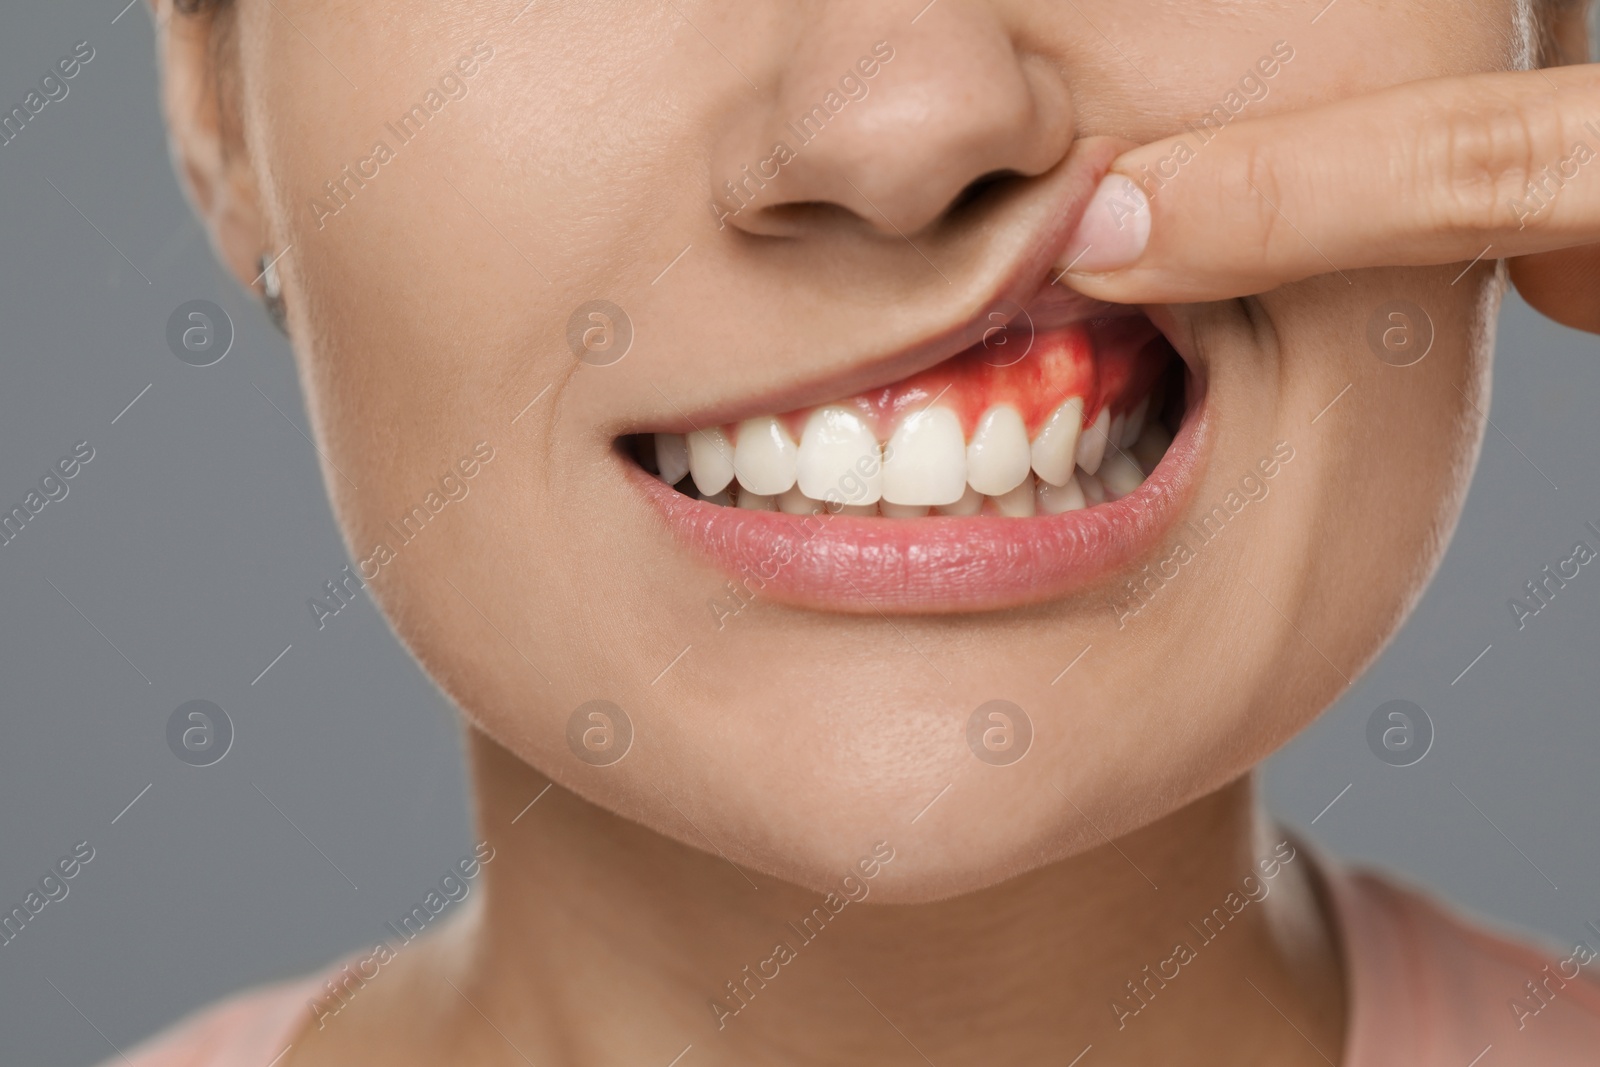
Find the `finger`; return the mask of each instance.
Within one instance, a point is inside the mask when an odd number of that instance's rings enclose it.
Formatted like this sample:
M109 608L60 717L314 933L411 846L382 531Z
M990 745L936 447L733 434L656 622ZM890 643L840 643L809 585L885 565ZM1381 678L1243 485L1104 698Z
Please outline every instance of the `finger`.
M1600 244L1544 253L1512 259L1509 263L1511 280L1525 300L1539 312L1567 326L1593 333L1600 333Z
M1112 163L1059 266L1070 268L1063 281L1091 296L1121 302L1175 302L1243 296L1308 276L1380 265L1429 265L1531 254L1600 240L1600 65L1420 81L1311 109L1180 134L1130 151Z

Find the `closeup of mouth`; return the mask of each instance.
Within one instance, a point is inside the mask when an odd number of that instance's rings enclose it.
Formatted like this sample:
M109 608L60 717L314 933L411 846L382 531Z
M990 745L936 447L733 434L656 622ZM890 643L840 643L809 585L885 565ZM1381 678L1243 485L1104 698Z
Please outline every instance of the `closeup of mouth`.
M908 377L828 402L675 432L633 432L617 442L634 478L681 538L707 556L748 593L833 611L945 612L1009 607L1069 595L1150 550L1171 521L1192 475L1202 422L1203 384L1149 317L1133 308L1094 305L1047 284L1036 298L1003 318L995 315L979 342Z

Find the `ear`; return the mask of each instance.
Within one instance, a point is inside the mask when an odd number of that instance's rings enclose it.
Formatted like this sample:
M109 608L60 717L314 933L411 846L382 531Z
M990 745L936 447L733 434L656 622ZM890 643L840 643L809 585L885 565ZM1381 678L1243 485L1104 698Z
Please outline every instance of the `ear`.
M1592 0L1543 0L1538 6L1542 8L1540 23L1541 65L1548 66L1583 64L1591 62L1591 44L1590 21Z
M251 288L260 271L258 260L269 244L256 178L242 131L242 117L237 107L233 0L200 1L148 0L155 21L162 103L174 165L194 210L206 226L213 248L226 267L247 288Z

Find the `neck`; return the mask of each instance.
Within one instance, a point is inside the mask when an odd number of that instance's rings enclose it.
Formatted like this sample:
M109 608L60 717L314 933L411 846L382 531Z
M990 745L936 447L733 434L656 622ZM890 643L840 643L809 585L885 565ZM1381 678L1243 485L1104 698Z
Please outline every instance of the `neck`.
M496 849L480 876L481 906L446 952L445 966L460 990L460 1041L483 1048L484 1062L634 1062L663 1064L692 1044L693 1067L715 1064L1046 1062L1065 1064L1093 1045L1095 1066L1123 1063L1334 1064L1341 1055L1344 1012L1342 969L1310 857L1263 819L1245 778L1119 841L981 891L932 904L890 905L825 897L677 843L553 786L527 766L472 730L471 744L480 836Z

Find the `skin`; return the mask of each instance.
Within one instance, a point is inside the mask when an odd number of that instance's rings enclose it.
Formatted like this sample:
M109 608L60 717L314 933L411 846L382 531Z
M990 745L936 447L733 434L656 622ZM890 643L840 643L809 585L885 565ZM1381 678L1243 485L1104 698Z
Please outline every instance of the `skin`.
M247 285L277 252L294 347L334 506L357 561L477 441L495 449L471 489L369 583L399 636L463 710L480 835L497 849L463 921L408 948L336 1016L306 1030L286 1064L667 1062L689 1043L693 1062L1068 1062L1090 1043L1097 1063L1337 1063L1346 1009L1338 941L1304 850L1198 966L1122 1028L1109 1003L1283 840L1256 810L1250 770L1338 697L1399 626L1440 557L1458 513L1482 431L1500 279L1488 242L1535 305L1574 325L1594 325L1581 283L1600 224L1600 185L1581 181L1517 236L1493 208L1518 168L1408 150L1440 144L1439 118L1583 107L1595 95L1587 72L1503 74L1582 53L1581 11L1564 9L1532 35L1511 0L1343 0L1312 25L1320 4L1266 2L1232 8L1135 0L884 5L751 3L461 5L243 0L220 14L172 15L160 0L163 88L178 167L225 263ZM1150 608L1120 625L1103 586L1026 611L895 619L753 604L720 632L706 606L726 578L673 544L624 478L613 440L797 390L821 401L919 368L884 360L976 314L1008 264L1045 224L1039 205L1072 166L1134 174L1188 118L1209 109L1280 39L1296 51L1259 100L1152 201L1151 242L1126 270L1068 276L1078 290L1147 309L1206 384L1210 428L1190 510L1196 519L1285 441L1295 458ZM896 56L758 203L718 229L705 201L720 176L768 155L774 129L809 106L880 39ZM706 1003L879 842L896 854L832 929L720 1031ZM479 40L494 47L466 87L331 218L310 202ZM975 762L963 739L971 709L998 696L1028 709L1036 732L1028 758L1002 769ZM635 347L614 367L581 366L564 345L571 309L600 295L627 309ZM576 760L564 737L573 708L598 697L624 706L636 732L627 758L603 769ZM1436 333L1428 358L1403 370L1374 360L1365 336L1374 309L1397 298L1425 307ZM1399 192L1352 162L1376 151L1416 165ZM1574 131L1542 123L1525 158L1560 160ZM1282 216L1237 191L1248 175L1269 181ZM1014 172L954 210L971 182ZM1376 146L1362 125L1377 108L1386 116Z

